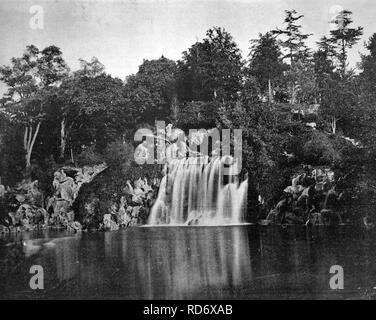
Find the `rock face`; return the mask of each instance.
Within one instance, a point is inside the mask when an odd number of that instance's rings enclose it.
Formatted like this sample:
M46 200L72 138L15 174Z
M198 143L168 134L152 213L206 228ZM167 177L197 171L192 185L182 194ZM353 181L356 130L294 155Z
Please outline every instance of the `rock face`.
M104 171L107 167L104 163L93 167L85 166L82 168L64 167L62 168L54 174L53 186L55 191L54 195L48 200L47 209L51 214L51 220L52 224L74 229L75 230L81 229L81 225L75 221L75 217L72 205L78 195L78 193L83 184L89 183L100 173Z
M139 178L133 182L128 180L121 184L122 186L118 192L114 193L107 184L110 177L106 177L105 174L99 177L93 183L82 188L73 206L79 217L79 221L82 223L83 227L89 229L93 228L108 231L117 230L121 228L145 224L159 188L159 179L155 179Z
M5 187L0 184L0 214L1 218L0 223L6 228L2 228L2 232L14 230L30 230L40 226L46 226L48 223L48 216L47 212L44 208L44 197L42 193L39 189L37 180L33 181L24 180L12 189L5 189Z
M76 168L70 167L64 167L57 171L54 175L53 185L55 193L52 197L46 199L38 186L38 180L33 181L25 180L13 188L9 188L6 190L4 186L0 184L0 225L3 225L0 231L4 232L14 230L21 231L25 231L40 227L45 227L50 226L68 228L74 230L81 230L81 225L75 220L75 215L72 209L72 205L77 196L79 191L83 184L91 182L95 176L107 168L106 164L102 164L91 167Z
M328 168L313 168L307 167L304 172L298 174L292 178L291 185L287 187L283 190L283 195L281 199L277 204L269 213L264 221L260 222L262 224L298 224L325 225L338 224L342 223L342 216L335 210L343 197L343 193L337 190L334 172Z

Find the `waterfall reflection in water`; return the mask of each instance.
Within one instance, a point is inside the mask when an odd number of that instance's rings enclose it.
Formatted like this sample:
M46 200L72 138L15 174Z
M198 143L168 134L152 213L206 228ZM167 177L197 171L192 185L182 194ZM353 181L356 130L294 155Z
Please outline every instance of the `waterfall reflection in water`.
M20 240L6 244L0 239L0 267L3 272L0 276L0 297L21 298L112 298L135 299L235 299L258 298L340 298L357 295L362 290L372 290L376 285L376 236L369 235L364 237L347 229L330 230L322 229L309 230L302 228L283 230L276 228L258 228L254 226L228 226L224 227L152 227L132 228L113 232L86 234L52 239ZM344 267L346 291L334 291L329 288L329 269L334 263ZM45 290L34 291L29 288L30 267L36 264L43 266L45 274Z
M139 228L137 232L103 233L103 242L95 241L84 241L78 249L81 261L79 269L76 268L77 254L76 248L72 248L73 243L55 250L56 272L58 282L74 277L74 273L79 276L79 284L81 293L113 295L118 294L129 298L150 299L179 299L199 297L212 298L218 296L219 291L223 295L226 291L241 285L242 281L250 276L251 269L247 233L245 228L162 228ZM231 296L230 290L226 295Z
M241 285L241 281L248 277L251 270L247 234L244 229L236 228L228 228L213 230L201 228L188 228L182 232L179 228L166 228L163 235L159 234L160 230L155 230L148 228L152 236L139 239L140 243L147 250L138 250L130 241L123 249L124 254L129 260L132 275L136 275L132 284L136 287L140 298L157 299L163 298L172 299L180 299L198 297L212 298L218 295L218 291L225 291ZM228 292L229 297L232 292Z
M18 272L26 275L24 282L14 278L8 282L7 289L17 295L18 293L36 295L27 286L28 269L33 264L39 264L44 267L46 296L67 297L118 297L132 299L179 299L231 297L235 289L251 276L251 260L249 254L249 242L246 227L145 227L112 232L89 234L46 241L42 240L30 240L26 242L27 248L36 247L40 250L25 260L23 270Z

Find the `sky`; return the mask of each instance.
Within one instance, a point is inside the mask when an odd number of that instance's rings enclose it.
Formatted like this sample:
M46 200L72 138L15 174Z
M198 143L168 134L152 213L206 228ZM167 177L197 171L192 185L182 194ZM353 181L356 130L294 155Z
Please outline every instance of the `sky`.
M285 9L294 9L305 16L302 20L303 32L315 34L306 43L311 46L315 46L315 42L323 35L328 35L331 27L329 22L340 9L347 9L353 12L354 26L364 26L364 34L361 41L351 49L349 56L350 65L354 67L359 60L359 52L364 52L364 43L376 30L376 1L372 0L209 0L90 0L83 1L61 0L28 1L24 0L0 0L0 65L8 65L11 58L21 56L27 44L33 44L41 49L50 45L55 45L61 48L64 58L73 71L79 67L78 58L90 60L94 55L104 64L108 73L124 80L128 74L136 73L143 59L155 59L163 55L168 58L176 60L182 57L182 52L195 42L203 38L207 29L214 26L223 27L231 33L242 52L244 59L248 53L250 39L257 38L259 33L264 33L276 27L282 27ZM6 86L0 82L0 95L5 91ZM36 17L41 17L35 27Z

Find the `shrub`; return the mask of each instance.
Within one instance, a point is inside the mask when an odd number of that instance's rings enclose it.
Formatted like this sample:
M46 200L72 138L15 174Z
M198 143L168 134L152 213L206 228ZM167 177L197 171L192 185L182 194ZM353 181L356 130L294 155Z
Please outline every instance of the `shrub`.
M79 166L89 165L93 165L105 162L103 156L96 152L95 150L95 146L93 145L94 146L87 147L77 156L76 161Z
M317 131L313 131L311 138L303 147L304 159L307 164L316 165L330 165L341 160L341 153L334 147L333 143L326 133Z

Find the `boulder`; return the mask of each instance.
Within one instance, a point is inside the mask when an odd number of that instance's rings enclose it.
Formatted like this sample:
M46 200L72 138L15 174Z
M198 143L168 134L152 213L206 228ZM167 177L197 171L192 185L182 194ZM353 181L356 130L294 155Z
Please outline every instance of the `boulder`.
M325 224L342 223L341 216L337 213L335 209L340 203L341 194L336 191L335 177L333 172L330 168L305 166L304 170L294 175L291 181L291 185L286 187L283 191L284 198L269 213L266 219L272 223L286 222L291 223L305 223L305 217L309 216L307 220L312 224L317 225ZM288 204L286 199L291 199ZM308 213L315 211L315 213Z
M54 174L53 186L55 190L54 196L48 200L47 211L51 208L53 212L52 217L52 222L55 224L62 224L66 226L74 221L74 213L72 209L72 205L78 195L78 193L83 184L90 183L96 176L107 168L106 164L100 164L92 167L84 166L83 168L67 167L62 168ZM71 175L67 177L67 171Z
M105 214L103 217L103 226L104 230L108 231L112 231L120 229L119 228L119 227L113 219L111 214Z
M127 220L127 211L125 208L125 207L127 204L126 200L124 196L122 196L120 200L120 204L119 209L117 213L117 217L118 223L120 226L126 226L128 221Z
M9 227L8 227L1 225L0 226L0 234L4 233L8 233L10 231Z
M4 185L0 184L0 198L4 198L6 190Z

